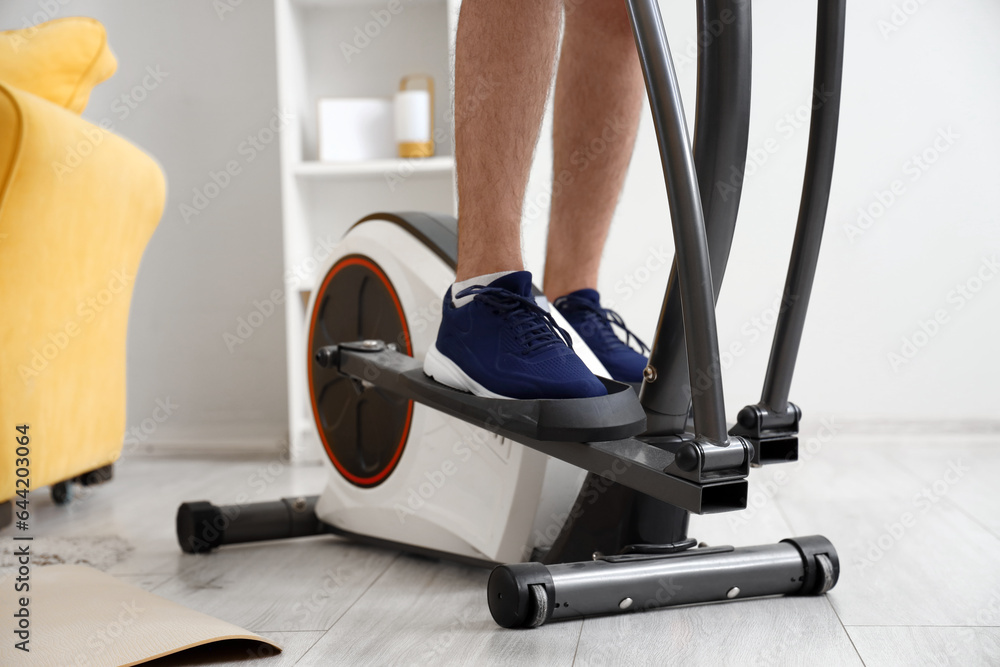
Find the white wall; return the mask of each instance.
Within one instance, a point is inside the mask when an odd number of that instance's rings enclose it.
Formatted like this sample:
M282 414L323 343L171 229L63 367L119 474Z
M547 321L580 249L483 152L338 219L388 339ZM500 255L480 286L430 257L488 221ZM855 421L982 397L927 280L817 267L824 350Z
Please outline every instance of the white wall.
M110 117L115 132L131 140L161 162L169 185L165 214L145 253L135 287L128 336L128 426L135 429L151 417L158 400L176 405L172 415L151 434L138 431L149 443L184 444L198 448L233 444L274 449L287 435L283 308L280 304L246 342L229 351L222 335L236 331L237 321L282 285L280 199L277 140L251 158L252 150L242 143L267 125L277 104L273 12L272 2L244 2L220 19L212 3L199 0L69 0L34 2L7 0L0 5L0 26L14 28L47 16L93 15L107 27L109 43L120 64L114 77L95 88L84 116L95 122ZM198 215L186 222L179 206L192 203L195 188L202 190L232 159L241 171ZM159 83L147 75L147 68L161 71Z
M962 309L948 296L957 283L973 280L983 260L1000 250L994 192L1000 179L996 148L1000 147L1000 47L994 38L1000 23L1000 7L992 0L869 0L850 3L841 136L827 232L792 398L810 414L833 414L851 418L996 420L1000 280L992 280ZM212 3L195 0L70 0L65 4L8 0L0 5L0 26L15 27L51 6L56 16L91 15L104 22L120 65L116 76L96 89L85 116L93 120L112 117L116 130L158 158L167 173L170 191L166 213L147 251L137 281L129 332L128 421L133 428L151 415L157 399L177 403L175 414L149 437L149 442L271 447L285 438L287 422L283 326L279 309L231 354L222 337L282 283L278 149L274 142L249 162L240 143L266 126L277 103L272 3L242 2L220 19ZM805 127L789 133L780 119L810 102L814 4L788 0L754 5L754 87L751 150L773 139L778 148L747 180L730 268L719 305L721 343L742 342L746 350L725 371L729 412L758 398L773 327L765 325L756 341L750 335L781 289L796 215L807 134ZM628 295L623 277L643 278L650 247L671 250L665 195L652 129L647 116L606 253L601 288L638 332L651 338L668 270L654 271L636 293ZM689 109L693 106L695 64L679 57L694 44L694 2L662 3ZM178 208L232 159L242 172L188 224ZM940 309L949 319L909 363L892 370L886 356ZM898 178L906 189L875 223L851 243L844 228ZM958 138L917 181L905 166L910 157L932 147L939 130L949 128ZM148 65L169 74L123 119L114 100L141 84ZM542 270L544 213L526 223L527 260L534 271ZM551 145L541 142L528 201L538 201L550 178ZM877 21L890 20L894 3L920 8L895 32L883 37Z
M1000 147L1000 46L993 36L1000 25L1000 6L992 0L927 2L870 1L849 3L840 141L824 245L791 397L810 415L833 414L855 419L926 420L998 420L1000 360L996 345L1000 324L1000 266L983 271L992 277L972 299L961 305L954 286L975 279L985 258L1000 260L1000 222L995 195L1000 176L996 150ZM759 398L773 328L761 321L781 292L796 219L808 133L807 124L796 130L782 118L811 103L815 2L754 2L754 74L750 150L773 149L761 166L748 172L730 264L719 302L719 329L722 348L741 342L746 352L732 359L724 374L729 417L740 407ZM600 289L643 337L652 338L670 266L648 273L649 248L672 248L666 199L652 125L647 112L604 259ZM695 2L662 2L664 16L693 126ZM886 355L900 351L903 337L913 337L938 310L948 319L911 360L892 369ZM850 241L846 229L857 222L859 207L868 207L898 179L902 193L872 225ZM551 170L551 141L542 140L527 201L545 204ZM955 140L919 178L908 160L933 146L940 131L953 131ZM544 214L524 230L528 262L535 272L543 268ZM893 4L920 7L898 30L883 37L877 21L891 19ZM624 276L647 280L638 291L629 290Z

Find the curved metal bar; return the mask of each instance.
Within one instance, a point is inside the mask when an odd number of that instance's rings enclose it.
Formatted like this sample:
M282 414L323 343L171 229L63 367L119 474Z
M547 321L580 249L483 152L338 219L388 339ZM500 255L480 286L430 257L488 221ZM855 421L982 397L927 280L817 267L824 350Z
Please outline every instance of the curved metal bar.
M669 203L676 254L683 324L689 348L688 361L688 377L702 379L691 393L694 407L696 436L708 442L723 446L729 444L726 429L711 268L700 193L678 85L657 0L625 0L644 75L658 141Z
M773 412L782 413L787 409L789 392L815 274L829 200L838 132L844 48L846 0L820 0L817 13L817 31L814 76L814 99L804 180L796 231L777 324L762 394L761 404Z
M751 0L700 0L698 4L698 81L694 147L694 157L709 249L714 301L718 298L731 247L740 200L748 145L751 90ZM644 382L641 395L647 414L648 433L659 435L684 432L691 401L688 363L682 319L681 295L676 261L670 274L650 362L659 377L653 382ZM705 377L696 377L696 389L705 381Z

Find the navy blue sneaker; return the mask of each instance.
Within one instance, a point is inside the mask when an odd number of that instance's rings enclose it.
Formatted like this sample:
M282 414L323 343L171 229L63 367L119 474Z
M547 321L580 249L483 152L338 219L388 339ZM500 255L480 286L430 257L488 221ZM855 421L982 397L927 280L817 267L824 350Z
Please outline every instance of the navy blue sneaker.
M531 274L525 270L499 277L487 286L476 285L463 290L455 296L460 299L471 296L472 300L457 307L453 304L450 287L444 298L442 319L435 345L429 350L424 363L424 372L442 384L481 396L512 399L577 398L607 395L607 390L572 349L570 335L558 326L552 316L535 302L531 292Z
M648 362L649 347L626 327L620 315L611 310L601 307L599 293L592 289L581 289L556 299L554 305L592 350L615 381L632 383L641 382L643 378L643 372ZM624 342L615 332L612 325L617 326L625 335ZM642 352L638 352L629 345L632 340L636 342Z

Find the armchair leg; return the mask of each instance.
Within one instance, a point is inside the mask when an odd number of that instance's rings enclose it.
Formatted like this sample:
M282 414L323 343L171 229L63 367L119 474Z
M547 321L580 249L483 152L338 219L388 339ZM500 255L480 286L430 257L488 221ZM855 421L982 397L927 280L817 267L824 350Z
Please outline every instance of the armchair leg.
M70 481L56 483L51 485L50 494L53 503L57 505L66 505L71 501L72 497L71 485Z
M50 494L53 502L57 505L64 505L71 502L73 495L71 486L75 483L85 487L93 486L103 484L113 479L113 464L109 464L87 472L65 481L56 483L51 485Z
M113 475L114 471L113 464L112 463L83 474L73 480L83 486L90 486L103 484L113 479Z

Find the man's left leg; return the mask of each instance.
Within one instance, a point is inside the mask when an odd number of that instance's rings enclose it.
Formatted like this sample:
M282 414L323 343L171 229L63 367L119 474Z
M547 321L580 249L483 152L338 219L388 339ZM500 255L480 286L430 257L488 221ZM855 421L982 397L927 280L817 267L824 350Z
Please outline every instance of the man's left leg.
M596 288L602 252L631 158L644 95L643 77L626 11L622 0L565 0L565 24L554 99L553 145L553 189L544 278L544 292L586 341L616 380L636 382L640 380L646 358L626 345L631 336L617 317L601 308ZM614 334L613 322L625 333L625 343Z

